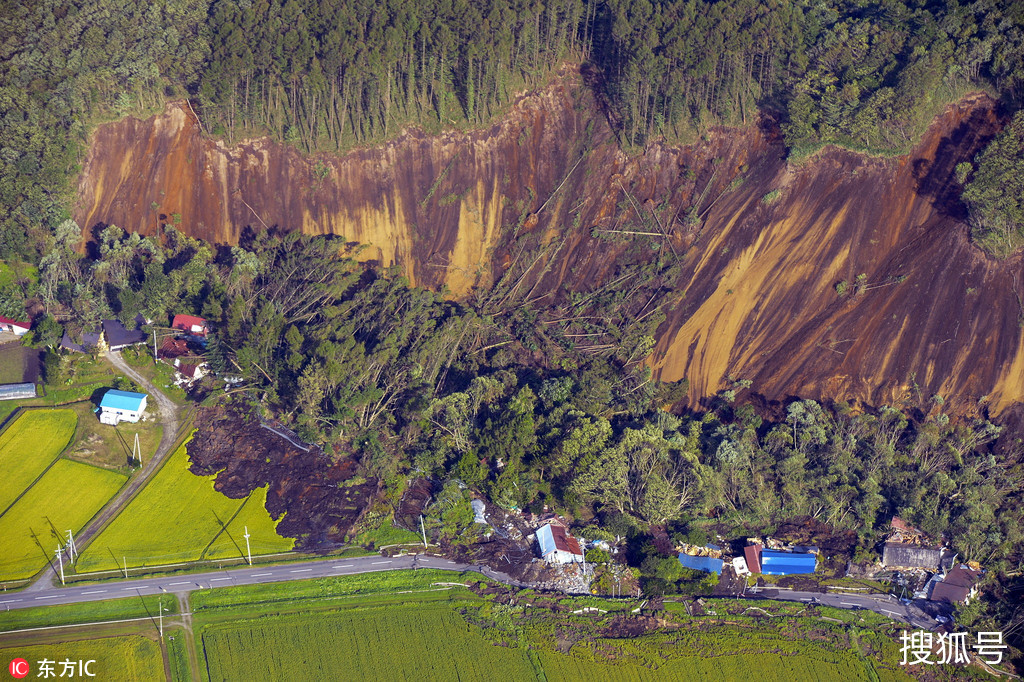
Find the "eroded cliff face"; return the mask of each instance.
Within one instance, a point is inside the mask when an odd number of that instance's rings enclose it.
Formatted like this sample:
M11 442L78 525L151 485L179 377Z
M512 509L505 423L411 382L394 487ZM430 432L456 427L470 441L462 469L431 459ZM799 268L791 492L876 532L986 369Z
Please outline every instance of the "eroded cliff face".
M840 150L826 150L799 166L788 165L778 132L770 122L737 130L720 130L696 145L680 148L653 145L638 158L623 155L593 96L572 76L540 92L523 98L508 117L488 130L431 137L412 131L382 147L307 159L292 149L261 139L229 147L204 137L192 112L177 105L147 122L129 119L98 128L80 182L76 218L87 232L96 224L112 224L152 235L162 215L180 214L182 231L220 243L236 243L244 229L273 226L313 233L333 233L369 245L364 257L400 266L414 283L437 288L444 284L458 297L494 280L516 259L511 242L529 231L558 246L540 255L531 286L557 300L616 278L619 258L641 237L671 248L681 272L662 298L667 314L649 361L663 379L689 378L691 406L727 386L729 377L752 380L752 390L771 400L800 397L923 406L938 393L954 411L1000 413L1024 398L1023 279L1020 255L1000 262L988 258L970 244L952 169L972 156L998 128L992 102L982 96L965 99L938 118L910 156L879 160ZM651 218L658 227L637 228L640 215ZM684 219L695 205L700 221ZM656 228L656 237L630 234Z

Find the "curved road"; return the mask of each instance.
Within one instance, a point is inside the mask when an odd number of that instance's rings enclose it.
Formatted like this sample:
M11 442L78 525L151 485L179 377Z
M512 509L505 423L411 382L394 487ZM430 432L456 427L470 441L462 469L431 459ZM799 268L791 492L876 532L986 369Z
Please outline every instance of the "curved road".
M112 520L135 495L151 478L171 451L176 441L179 424L179 407L144 377L125 363L119 352L109 352L105 355L114 367L143 387L156 403L160 423L163 427L162 437L154 455L145 462L142 468L104 507L90 523L76 535L76 544L84 549L96 533ZM53 586L54 575L46 570L38 580L26 588L26 592L42 591Z

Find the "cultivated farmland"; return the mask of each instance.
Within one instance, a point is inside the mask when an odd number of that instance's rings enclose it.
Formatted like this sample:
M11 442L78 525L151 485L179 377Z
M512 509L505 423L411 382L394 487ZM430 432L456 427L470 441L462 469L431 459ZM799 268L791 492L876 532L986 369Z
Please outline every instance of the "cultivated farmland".
M245 549L244 526L248 526L253 555L285 551L292 548L295 541L276 535L276 524L265 509L266 489L257 489L247 500L230 499L213 488L214 476L200 477L189 472L186 450L183 444L141 492L90 545L76 565L79 571L113 570L117 568L124 557L129 567L151 566L203 559L242 558Z
M482 635L479 627L468 624L449 604L428 604L343 610L330 613L300 614L263 618L255 622L242 622L206 627L201 637L208 669L204 672L208 680L291 679L446 680L538 679L526 650L492 646Z
M30 577L52 559L59 541L56 534L64 534L69 529L78 532L126 481L123 475L88 465L61 459L52 465L40 479L26 491L24 495L0 517L0 538L3 538L4 551L0 556L0 579L12 580Z
M31 667L30 676L34 680L41 671L39 661L50 660L53 677L59 678L64 669L60 662L69 659L74 662L92 660L97 661L89 668L97 680L125 681L156 680L164 679L163 659L160 647L156 642L138 635L79 640L50 644L4 648L0 648L0 657L5 663L14 658L25 658ZM62 678L89 679L80 674L76 666L72 675Z
M26 488L32 484L56 459L67 445L74 434L77 418L72 410L30 410L19 416L0 436L0 471L3 475L3 484L0 488L0 515L9 507Z

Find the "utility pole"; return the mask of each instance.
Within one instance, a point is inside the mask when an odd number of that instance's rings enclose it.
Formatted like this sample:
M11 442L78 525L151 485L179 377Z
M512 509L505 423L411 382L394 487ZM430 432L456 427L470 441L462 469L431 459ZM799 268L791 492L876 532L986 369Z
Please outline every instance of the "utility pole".
M126 559L127 558L123 556L123 562L124 566L123 573L124 571L124 576L127 580L128 575Z
M155 326L152 331L153 331L153 341L154 357L154 361L156 361L158 356L157 352L156 339L156 331Z
M141 455L141 448L139 438L139 434L136 432L135 436L133 448L133 459L137 460L141 469L142 464Z
M247 526L245 526L244 529L245 530L244 537L245 538L247 547L248 563L251 567L252 563L251 552L249 537L250 539L250 534L248 533Z
M62 552L62 548L58 547L55 552L59 562L61 582L63 586L65 584L65 580L63 568Z
M67 532L68 536L68 540L69 558L71 562L74 562L77 554L77 550L73 536L73 532L70 528Z
M424 549L427 549L427 540L425 534L424 523L422 514L420 514L420 519L421 531L423 539Z
M164 635L163 624L163 620L162 616L163 612L162 601L162 597L158 601L159 615L159 628L161 640Z

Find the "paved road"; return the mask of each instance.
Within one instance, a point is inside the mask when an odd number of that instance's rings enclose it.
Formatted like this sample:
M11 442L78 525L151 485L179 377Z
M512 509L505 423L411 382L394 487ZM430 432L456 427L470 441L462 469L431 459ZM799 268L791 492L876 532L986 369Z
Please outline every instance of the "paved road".
M144 462L142 469L133 477L101 511L88 526L76 534L76 544L83 550L98 531L123 509L123 508L152 477L165 459L170 453L176 441L179 424L179 407L145 378L125 363L119 352L107 352L106 357L119 370L141 385L156 402L159 418L163 428L161 440L154 455ZM55 576L47 570L36 582L25 589L29 592L42 591L53 586Z
M518 587L531 587L489 567L461 563L435 556L414 555L395 557L370 556L347 558L328 558L279 566L247 566L198 574L121 580L81 586L57 587L44 580L38 581L33 590L0 594L0 612L41 605L78 603L138 595L165 593L178 596L198 590L229 586L248 585L347 575L381 571L432 568L459 571L476 571L487 577ZM867 609L916 628L935 629L937 622L914 604L905 604L896 599L878 596L807 592L774 588L753 587L746 590L745 598L796 601L830 606L842 609Z
M16 593L0 593L0 612L41 605L79 603L122 597L163 593L181 595L198 590L228 586L247 585L403 569L432 568L459 571L479 571L482 575L516 586L526 586L489 567L458 563L441 557L416 555L387 558L378 556L321 559L314 561L277 566L249 566L206 573L165 577L132 579L88 585L63 587L44 585L35 590Z
M870 610L895 620L906 623L916 628L933 629L937 626L937 622L913 603L906 604L895 598L876 595L862 595L808 592L775 588L753 587L746 590L745 597L804 602L844 609L861 609Z

